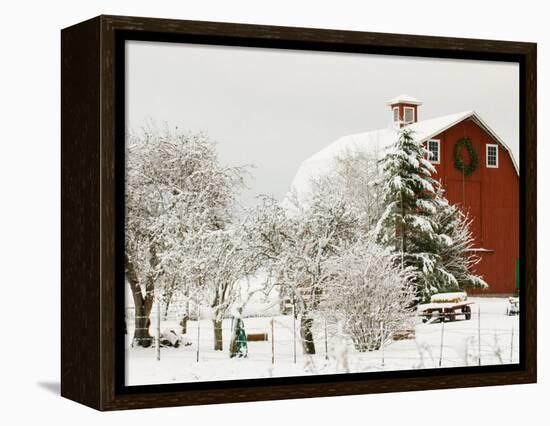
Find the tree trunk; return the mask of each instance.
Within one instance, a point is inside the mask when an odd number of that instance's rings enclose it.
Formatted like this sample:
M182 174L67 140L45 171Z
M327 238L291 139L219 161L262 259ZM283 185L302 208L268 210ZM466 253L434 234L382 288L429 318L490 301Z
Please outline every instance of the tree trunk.
M187 334L187 326L188 318L189 318L187 314L185 314L185 316L181 319L180 323L181 329L182 329L181 334Z
M144 347L150 347L153 341L153 339L149 332L150 322L150 315L153 303L153 291L146 291L145 297L144 297L132 263L126 258L126 275L132 291L135 309L135 319L134 342L136 345ZM146 288L150 288L149 284Z
M185 292L186 302L186 304L185 313L181 320L180 325L182 329L182 334L187 334L187 325L188 321L190 318L190 309L189 292L189 288L187 288Z
M176 280L175 277L174 277L170 286L165 292L164 296L166 301L166 305L164 315L164 320L166 321L168 317L169 309L172 298L173 297Z
M312 326L313 328L313 319L308 317L309 316L302 315L300 322L300 333L304 354L308 354L311 355L316 353L315 348L315 343L314 345Z
M141 290L138 285L138 291L134 291L135 317L135 323L134 340L138 346L146 347L150 347L153 342L153 337L150 335L149 330L151 323L150 318L153 302L153 293L146 293L145 299L143 296Z
M135 343L139 346L146 347L150 347L153 341L153 339L149 332L150 322L150 318L146 315L143 306L139 311L136 306L135 330L134 333L134 339Z
M222 321L218 320L213 320L214 334L214 350L222 351L223 349L223 344L222 325Z

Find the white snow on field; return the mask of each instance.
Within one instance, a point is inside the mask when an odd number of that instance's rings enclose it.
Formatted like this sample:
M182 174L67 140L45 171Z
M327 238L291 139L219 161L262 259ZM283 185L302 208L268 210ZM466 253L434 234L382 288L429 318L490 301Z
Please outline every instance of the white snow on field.
M472 318L468 322L459 316L456 322L424 324L419 319L415 327L415 338L410 340L388 341L381 350L364 353L357 352L350 341L339 333L335 325L330 325L325 328L323 320L316 320L315 333L316 355L306 356L302 354L297 320L293 333L294 322L292 316L244 318L246 333L268 333L269 340L265 342L248 342L248 358L230 360L227 350L229 346L231 318L223 321L224 352L213 350L212 321L206 319L200 321L200 341L197 321L189 321L187 339L193 344L177 348L160 348L160 360L156 360L156 349L132 347L133 325L129 322L126 351L126 385L134 385L229 380L358 372L366 372L519 363L519 316L506 316L507 298L469 298L476 303L472 307ZM171 328L178 330L177 321L162 321L162 329ZM150 334L155 335L153 327ZM273 335L271 324L273 318Z

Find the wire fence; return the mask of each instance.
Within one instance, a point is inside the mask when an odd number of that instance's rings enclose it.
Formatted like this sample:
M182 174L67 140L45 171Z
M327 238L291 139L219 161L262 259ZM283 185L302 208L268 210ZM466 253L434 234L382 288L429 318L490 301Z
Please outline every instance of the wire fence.
M184 347L187 359L191 356L195 363L226 359L231 342L247 344L246 357L259 362L272 363L298 363L309 356L304 349L309 342L315 344L315 357L327 361L336 361L343 356L349 356L350 352L359 356L363 355L383 368L388 365L409 363L424 365L428 360L434 367L445 367L519 362L519 336L516 323L507 329L501 326L484 326L485 321L490 321L503 313L473 311L467 320L456 314L452 316L443 314L436 319L431 319L418 327L426 316L420 314L416 315L416 324L410 329L395 330L386 328L382 322L379 327L364 328L363 332L372 334L374 340L379 339L379 345L360 348L350 334L343 331L341 325L321 319L315 319L311 334L306 338L300 329L300 316L292 315L244 319L253 323L245 327L247 340L234 338L233 319L227 318L221 322L221 333L215 333L213 318L201 318L200 308L194 320L187 319L185 335L180 334L181 318L174 314L163 312L157 303L149 318L137 317L131 308L127 310L128 337L130 346L148 346L154 348L155 358L160 361L163 356L181 356L182 352L173 349ZM148 337L139 337L135 330L147 330ZM140 339L147 339L147 345L141 345ZM348 348L344 355L341 348ZM136 321L142 326L136 328Z

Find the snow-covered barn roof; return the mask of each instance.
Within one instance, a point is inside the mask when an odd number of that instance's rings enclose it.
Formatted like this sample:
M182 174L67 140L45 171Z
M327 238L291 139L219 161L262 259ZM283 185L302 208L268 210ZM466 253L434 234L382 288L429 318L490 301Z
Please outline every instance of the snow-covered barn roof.
M330 172L334 160L340 156L349 153L364 153L377 159L381 158L386 148L395 142L398 129L394 128L385 128L341 137L301 163L291 185L291 189L299 193L309 192L311 180L319 177ZM493 130L483 121L475 111L466 111L413 123L407 126L414 132L412 137L423 142L441 133L464 120L471 119L493 137L509 154L517 173L519 174L518 166L511 150Z

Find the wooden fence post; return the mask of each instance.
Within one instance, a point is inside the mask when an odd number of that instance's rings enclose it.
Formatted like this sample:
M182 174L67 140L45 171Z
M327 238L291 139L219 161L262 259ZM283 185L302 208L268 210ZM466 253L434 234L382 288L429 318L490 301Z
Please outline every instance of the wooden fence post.
M272 364L274 364L274 354L275 356L274 347L274 341L275 343L274 336L274 320L272 317L271 322L271 331L272 355Z
M296 348L296 313L295 304L295 300L294 298L293 307L293 353L294 361L295 365L297 361Z
M382 321L380 324L380 329L381 347L381 351L382 355L381 366L384 367L385 363L385 355L384 336L384 324Z
M514 341L514 327L512 327L511 336L510 356L510 363L514 362L513 361L513 357Z
M325 318L324 325L325 325L324 329L325 347L325 359L327 360L329 359L328 354L328 339L327 326L327 322Z
M478 365L481 366L481 323L480 306L478 302L478 304Z
M444 331L445 319L443 316L441 331L440 349L439 362L439 367L443 366L442 365L443 348L444 338Z
M157 299L157 327L157 338L156 357L157 361L160 361L160 340L161 338L160 323L161 314L160 301Z
M197 364L199 362L200 348L200 306L198 306L197 313L197 343L196 356L196 360Z

